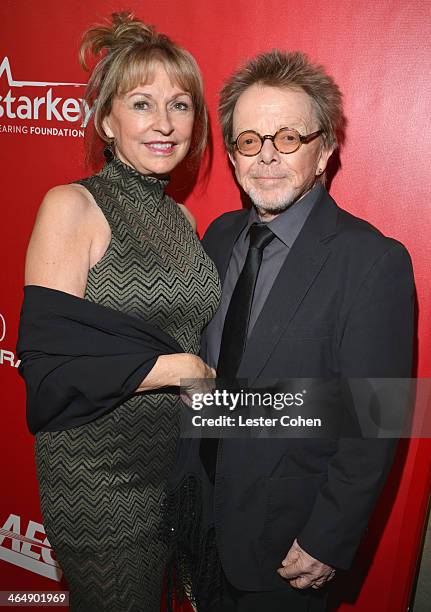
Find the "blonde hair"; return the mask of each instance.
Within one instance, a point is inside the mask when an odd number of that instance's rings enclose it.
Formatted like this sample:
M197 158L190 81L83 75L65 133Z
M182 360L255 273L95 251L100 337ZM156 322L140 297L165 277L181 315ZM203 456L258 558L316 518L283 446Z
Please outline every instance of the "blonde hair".
M206 147L208 131L208 115L203 93L203 83L199 68L194 58L189 52L173 43L166 35L157 32L154 27L145 24L130 13L112 13L110 24L93 26L84 33L80 49L80 62L85 71L91 71L84 97L86 104L92 109L91 120L86 131L87 161L94 164L101 141L106 144L112 140L104 133L103 120L111 111L113 99L117 95L121 96L151 78L156 63L161 61L171 81L176 84L191 95L194 112L194 120L190 159L199 161ZM96 62L91 70L90 64Z
M325 71L322 66L312 64L303 52L284 52L277 49L270 52L261 54L249 61L228 79L220 93L219 114L225 146L228 151L232 151L233 123L234 109L239 98L244 91L255 84L281 88L300 89L309 95L314 109L319 128L323 130L323 143L326 148L336 148L342 137L344 122L341 91L332 78Z

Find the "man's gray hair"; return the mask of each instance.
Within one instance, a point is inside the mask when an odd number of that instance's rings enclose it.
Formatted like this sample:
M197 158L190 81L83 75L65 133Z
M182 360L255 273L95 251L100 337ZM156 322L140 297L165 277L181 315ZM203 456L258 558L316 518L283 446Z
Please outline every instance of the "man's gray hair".
M322 66L311 63L305 54L301 52L284 52L277 49L270 52L261 54L250 60L227 80L220 94L219 114L225 146L228 152L232 152L233 124L233 116L236 103L243 92L251 86L257 84L280 88L288 88L294 90L302 90L308 94L312 102L319 128L323 130L323 142L325 147L334 149L338 146L344 125L342 102L342 94L332 77L327 74Z

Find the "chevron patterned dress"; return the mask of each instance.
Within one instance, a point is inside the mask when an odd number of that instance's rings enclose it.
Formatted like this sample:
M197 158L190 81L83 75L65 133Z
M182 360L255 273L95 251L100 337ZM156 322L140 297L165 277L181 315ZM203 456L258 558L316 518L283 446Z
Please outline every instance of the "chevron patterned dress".
M71 609L86 612L159 611L166 559L166 549L161 536L161 516L167 480L173 463L179 431L180 399L174 394L152 393L136 395L109 414L77 428L54 432L42 432L36 435L36 461L44 526L70 588ZM189 223L176 203L163 192L167 182L143 175L114 158L109 161L98 175L80 181L93 196L110 225L112 238L105 255L89 272L85 298L102 305L144 319L173 336L186 352L198 354L201 332L218 307L220 296L219 280L214 266L205 254Z

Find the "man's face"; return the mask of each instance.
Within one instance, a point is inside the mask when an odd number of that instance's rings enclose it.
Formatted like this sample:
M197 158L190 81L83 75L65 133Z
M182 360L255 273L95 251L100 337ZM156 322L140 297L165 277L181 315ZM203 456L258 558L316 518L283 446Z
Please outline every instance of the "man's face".
M237 179L239 183L254 203L262 220L269 221L302 197L314 186L317 176L325 170L327 161L332 151L323 148L321 136L306 144L302 144L298 150L289 154L283 154L277 151L269 139L265 140L260 153L251 157L241 155L235 148L230 158L234 166ZM319 129L310 97L303 90L271 87L259 84L255 84L247 89L239 98L235 107L233 118L233 141L242 131L253 130L263 136L268 134L273 135L283 127L295 128L301 135L307 135Z

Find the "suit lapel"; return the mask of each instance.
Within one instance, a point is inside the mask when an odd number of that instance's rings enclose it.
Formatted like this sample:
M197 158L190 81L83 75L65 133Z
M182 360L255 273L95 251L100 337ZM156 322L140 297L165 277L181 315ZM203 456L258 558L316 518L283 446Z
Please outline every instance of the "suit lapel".
M222 233L217 235L214 240L205 236L202 242L205 251L215 264L222 284L223 285L235 243L239 235L248 222L249 210L242 210L234 217L228 227L225 228Z
M281 336L287 328L313 282L322 269L331 251L328 243L336 230L337 206L325 191L323 196L316 204L300 233L280 270L251 334L238 373L238 378L248 378L251 384L264 367Z

